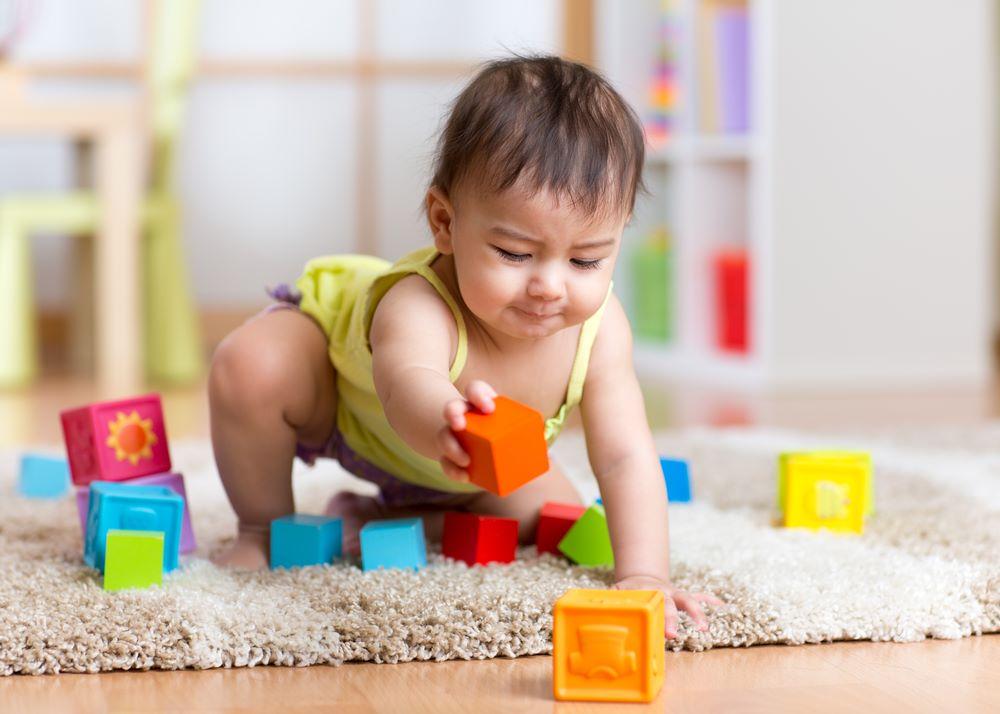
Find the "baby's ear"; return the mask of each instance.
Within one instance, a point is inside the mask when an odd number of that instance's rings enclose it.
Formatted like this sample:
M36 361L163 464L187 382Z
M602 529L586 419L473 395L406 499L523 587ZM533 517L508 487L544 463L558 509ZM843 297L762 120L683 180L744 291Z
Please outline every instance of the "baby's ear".
M432 186L428 191L426 199L426 211L428 223L434 240L435 248L442 254L453 254L453 239L452 232L454 220L454 206L442 190L436 186Z

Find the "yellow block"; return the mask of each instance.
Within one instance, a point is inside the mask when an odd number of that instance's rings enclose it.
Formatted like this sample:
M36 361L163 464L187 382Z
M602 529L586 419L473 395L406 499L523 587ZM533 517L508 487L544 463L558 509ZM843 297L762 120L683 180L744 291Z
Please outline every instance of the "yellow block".
M651 590L600 590L570 589L555 604L553 614L553 681L555 698L559 700L650 702L656 697L664 681L664 598L662 592Z
M781 454L779 463L778 507L784 526L862 533L865 516L872 511L872 484L870 455L862 452L812 452Z

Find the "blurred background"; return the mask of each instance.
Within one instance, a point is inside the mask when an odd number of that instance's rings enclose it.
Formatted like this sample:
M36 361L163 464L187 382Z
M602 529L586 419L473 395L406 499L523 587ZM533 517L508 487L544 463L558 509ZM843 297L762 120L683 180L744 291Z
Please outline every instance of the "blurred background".
M68 405L158 388L181 431L205 433L204 377L210 353L224 335L268 302L264 287L292 281L309 258L328 253L364 252L392 259L430 240L420 211L437 132L449 103L482 61L509 53L556 53L593 65L608 76L636 108L648 135L647 186L628 231L615 282L637 334L636 360L653 424L848 424L993 418L998 412L995 373L1000 293L997 288L996 171L997 9L993 0L507 0L0 0L0 444L58 437L53 413Z

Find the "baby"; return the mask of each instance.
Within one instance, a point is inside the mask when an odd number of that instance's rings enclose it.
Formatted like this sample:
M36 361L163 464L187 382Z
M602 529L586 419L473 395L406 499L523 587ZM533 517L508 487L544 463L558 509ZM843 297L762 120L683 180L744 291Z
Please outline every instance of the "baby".
M237 567L266 567L270 521L294 511L290 471L295 455L311 464L319 455L337 459L344 468L379 487L378 499L340 492L329 501L327 513L344 519L345 549L357 553L359 527L372 519L422 516L428 540L440 540L444 512L458 510L518 519L522 543L532 539L540 508L545 501L579 503L578 493L557 465L504 499L468 483L468 458L452 432L463 430L468 409L491 412L498 392L527 404L544 414L547 443L555 441L570 410L580 405L590 463L603 496L615 558L616 588L660 590L666 594L666 634L675 637L678 607L690 614L699 629L707 626L700 603L719 604L715 598L674 589L669 578L668 515L664 482L632 363L630 326L611 285L614 267L641 182L644 154L643 134L632 109L604 79L586 67L551 56L504 59L487 64L456 99L442 133L424 209L434 243L391 263L367 256L331 256L310 261L294 287L274 291L279 302L239 328L220 345L213 360L209 386L212 438L220 475L239 522L236 541L216 562Z

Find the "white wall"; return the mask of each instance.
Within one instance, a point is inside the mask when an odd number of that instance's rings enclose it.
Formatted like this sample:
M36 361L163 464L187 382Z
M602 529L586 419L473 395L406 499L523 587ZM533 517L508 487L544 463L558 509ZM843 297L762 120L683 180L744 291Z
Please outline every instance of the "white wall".
M350 80L245 78L236 80L199 79L192 90L177 179L187 212L185 241L199 301L206 306L244 306L265 302L263 286L295 278L304 262L315 255L351 250L356 232L356 89ZM503 54L503 49L558 52L562 27L561 0L420 0L378 0L377 45L380 55L396 59L473 60ZM437 127L448 102L463 81L405 79L382 81L375 92L379 110L376 132L377 238L382 254L391 258L428 240L419 210ZM358 0L204 0L200 45L202 58L323 61L349 58L357 52ZM14 57L26 60L138 60L141 4L135 0L40 0L34 22ZM65 188L73 184L72 152L62 141L0 137L0 192ZM51 306L64 303L68 256L67 238L40 237L35 252L40 304ZM128 92L121 82L59 82L41 88L46 92Z
M870 381L892 382L926 378L982 380L991 372L989 348L994 300L996 103L995 8L991 0L845 0L833 4L824 0L775 1L774 8L771 104L773 152L772 340L772 370L785 382Z

